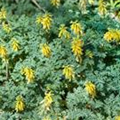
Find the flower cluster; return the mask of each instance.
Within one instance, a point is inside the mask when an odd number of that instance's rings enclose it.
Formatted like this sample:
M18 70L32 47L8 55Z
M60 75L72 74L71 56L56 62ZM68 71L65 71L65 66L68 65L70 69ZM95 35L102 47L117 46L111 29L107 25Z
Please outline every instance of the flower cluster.
M68 79L70 81L75 78L75 74L73 68L71 66L67 65L68 66L65 66L63 70L63 74L67 80Z
M51 55L51 50L49 46L45 43L45 44L40 45L42 54L46 57L49 58Z
M93 83L89 81L89 82L86 83L85 86L86 91L89 93L92 98L95 98L96 94L96 87Z
M2 28L6 33L10 33L12 30L11 26L10 25L7 20L7 13L5 8L3 8L5 7L1 8L0 13L0 20L2 24Z
M24 111L25 107L24 101L22 96L17 96L16 101L16 103L15 108L16 112L20 112Z
M34 72L34 70L28 67L24 67L26 68L22 68L21 73L25 75L27 80L29 81L26 83L30 83L33 82L35 77Z
M46 91L45 96L43 101L41 101L41 105L42 104L45 111L49 111L52 103L53 103L53 99L52 96L53 96L51 92L51 91L47 92Z
M60 30L59 33L58 37L62 38L63 37L67 38L65 39L70 39L70 34L67 30L67 27L63 24L62 24L59 29Z
M98 5L99 3L98 11L101 16L105 15L107 11L105 2L103 1L105 0L99 0L99 1Z
M72 42L72 47L71 45L72 51L74 54L76 58L76 59L80 59L83 53L82 47L83 45L83 41L78 38L74 38Z
M42 24L43 28L43 29L47 30L51 30L50 29L52 22L52 16L49 14L47 13L42 16L38 16L36 19L36 23L38 24Z
M6 48L2 45L0 45L0 57L1 55L2 59L6 59L8 53Z
M6 8L2 8L0 12L0 20L6 19L7 13L5 9Z
M78 36L82 35L82 29L81 25L78 21L74 21L74 23L72 20L71 25L71 29L74 33L75 34Z
M114 41L119 42L120 40L120 30L112 29L109 30L109 31L104 34L104 39L109 42Z
M11 46L14 51L18 51L20 48L19 41L17 39L13 38L10 40L12 41Z
M10 33L12 30L9 24L8 24L4 22L3 21L2 26L3 30L7 33Z

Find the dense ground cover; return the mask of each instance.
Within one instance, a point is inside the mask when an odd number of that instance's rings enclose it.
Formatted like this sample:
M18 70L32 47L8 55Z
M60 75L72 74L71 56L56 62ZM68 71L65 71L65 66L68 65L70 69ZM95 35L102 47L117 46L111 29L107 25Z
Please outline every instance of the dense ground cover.
M1 0L0 3L0 120L120 120L120 33L119 10L120 0L113 1L95 0Z

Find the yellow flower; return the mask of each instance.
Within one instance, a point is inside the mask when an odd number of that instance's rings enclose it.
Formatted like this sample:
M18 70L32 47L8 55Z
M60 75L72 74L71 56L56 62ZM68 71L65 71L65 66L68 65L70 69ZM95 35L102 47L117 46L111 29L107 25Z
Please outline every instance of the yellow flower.
M36 23L39 24L43 23L42 22L42 17L40 16L39 15L36 19Z
M63 70L63 74L65 77L65 78L70 80L70 81L75 78L75 76L73 68L71 66L67 65L68 66L65 66Z
M49 46L45 43L45 44L42 45L42 49L41 50L43 55L48 58L51 56L51 50Z
M16 104L15 108L16 112L21 112L25 109L25 105L23 99L23 97L21 96L17 96L16 100Z
M112 30L110 30L104 34L104 39L109 42L114 41L119 42L120 40L120 30L110 29Z
M44 110L49 111L52 103L53 101L52 95L51 91L47 92L45 94L44 100L40 102L44 104L43 105Z
M42 22L41 22L43 26L43 29L49 30L51 26L52 19L50 14L45 14L43 17Z
M99 0L99 1L98 5L99 3L98 10L99 14L103 16L104 15L105 15L107 11L105 2L103 1L105 0Z
M72 44L72 51L76 57L78 57L82 56L83 52L82 53L83 49L82 51L83 42L78 38L74 38Z
M2 8L0 12L0 20L5 19L6 19L7 14L5 8Z
M60 31L58 37L60 37L60 38L64 36L67 40L68 39L70 38L70 34L67 30L67 26L66 28L64 24L62 24L59 29Z
M21 73L25 75L27 80L28 80L28 83L30 83L34 81L34 76L35 78L34 71L34 70L30 68L26 67L22 69L21 72Z
M75 22L71 22L71 30L77 35L81 35L82 33L82 29L81 24L76 21Z
M113 37L113 36L112 32L109 31L104 34L104 39L109 42L112 41Z
M120 41L120 30L115 30L114 29L113 34L114 37L112 38L118 42Z
M120 116L116 116L115 119L116 120L120 120Z
M11 45L13 50L16 51L18 51L20 49L19 42L19 41L14 38L11 39L12 41Z
M0 45L0 55L2 58L6 58L7 54L8 54L7 50L4 46Z
M2 25L4 31L8 33L10 33L12 30L9 24L7 24L3 22Z
M59 7L60 5L60 0L51 0L51 4L54 6Z
M48 30L50 29L52 21L52 16L49 14L47 13L42 16L38 16L36 19L36 23L38 24L42 24L43 28L43 29Z
M94 98L96 95L96 87L93 83L89 81L89 82L86 83L85 86L86 91L89 93L92 98Z

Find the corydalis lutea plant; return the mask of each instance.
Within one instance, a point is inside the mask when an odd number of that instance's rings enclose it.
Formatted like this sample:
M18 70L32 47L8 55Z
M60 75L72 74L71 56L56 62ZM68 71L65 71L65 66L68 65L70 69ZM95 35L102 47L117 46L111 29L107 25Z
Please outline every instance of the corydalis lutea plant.
M17 52L20 48L19 41L17 39L13 38L11 40L11 46L14 52L15 50Z
M34 72L35 73L33 69L28 67L23 67L21 70L21 74L25 75L26 79L27 79L27 83L30 83L34 81L35 76Z
M2 8L0 12L0 20L6 19L7 15L7 13L5 9L6 8Z
M16 103L15 108L16 112L20 112L24 111L25 107L24 100L23 102L23 97L21 96L17 96L16 99Z
M29 1L22 0L17 3L10 1L1 1L0 6L3 6L0 11L0 21L1 25L0 34L0 96L0 111L5 111L0 114L0 119L8 120L9 119L31 119L36 120L49 119L53 120L60 119L76 120L80 119L89 120L96 120L119 119L119 84L120 84L119 80L120 76L119 73L120 69L119 60L119 23L116 21L109 18L109 9L106 5L106 0L100 7L98 1L94 0L85 1L79 6L77 1L69 0L49 0L39 1L35 0ZM22 96L22 99L16 100L18 95ZM78 5L81 10L85 10L84 14L78 9ZM6 66L5 60L9 62ZM7 73L9 73L9 77L6 78ZM47 92L46 87L50 88ZM22 75L21 72L22 67L23 68ZM107 12L103 12L107 10Z
M52 18L51 14L47 13L42 16L38 16L36 19L36 23L39 24L37 25L42 24L43 28L43 29L47 30L51 30L50 29L52 22Z
M45 42L45 44L40 44L40 48L42 53L45 57L50 58L51 54L51 48L49 46L49 44L48 46Z
M107 30L109 31L104 34L104 39L109 42L114 41L119 42L120 40L120 30L116 30L118 29L114 30L116 29L109 29L111 30Z
M61 24L59 30L58 38L59 37L61 38L64 37L67 39L70 39L70 34L67 30L67 27L63 24Z
M67 80L68 79L70 81L75 78L75 74L73 69L74 68L68 65L66 66L65 67L64 65L63 74Z

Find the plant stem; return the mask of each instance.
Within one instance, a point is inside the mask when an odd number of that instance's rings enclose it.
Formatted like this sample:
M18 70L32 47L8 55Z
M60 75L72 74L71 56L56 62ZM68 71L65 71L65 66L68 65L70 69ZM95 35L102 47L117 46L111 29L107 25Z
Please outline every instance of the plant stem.
M37 2L36 0L32 0L32 1L41 11L45 13L45 9L40 6Z

